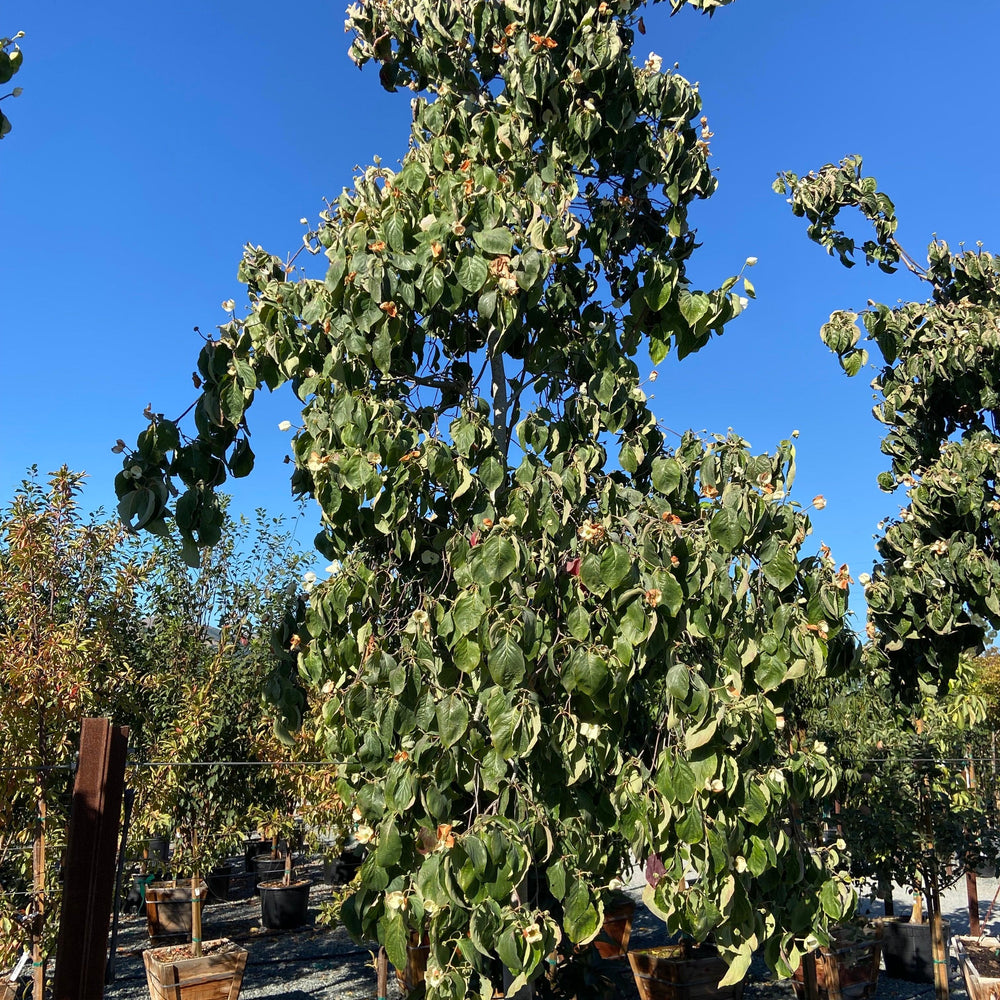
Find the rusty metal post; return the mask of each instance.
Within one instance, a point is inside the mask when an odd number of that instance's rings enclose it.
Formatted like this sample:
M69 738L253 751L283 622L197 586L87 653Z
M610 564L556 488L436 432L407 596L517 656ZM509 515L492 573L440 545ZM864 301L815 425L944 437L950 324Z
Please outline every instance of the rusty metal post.
M128 740L128 727L113 727L106 719L84 719L81 732L79 762L74 788L66 851L63 902L60 917L53 991L54 1000L99 1000L103 999L108 936L115 880L117 843L124 786L124 777Z
M108 958L106 967L105 984L109 985L115 982L116 953L118 936L119 914L122 895L122 880L132 811L135 798L135 790L127 787L124 792L124 801L121 833L116 872L112 924Z
M969 859L966 857L966 881L969 922L969 935L978 937L981 933L977 879L976 872L969 865ZM976 790L975 770L971 758L971 748L967 746L966 751L970 757L965 769L965 779L967 787L971 792Z
M817 973L816 951L805 954L802 959L803 973L804 976L803 981L804 993L806 1000L819 1000L819 993Z

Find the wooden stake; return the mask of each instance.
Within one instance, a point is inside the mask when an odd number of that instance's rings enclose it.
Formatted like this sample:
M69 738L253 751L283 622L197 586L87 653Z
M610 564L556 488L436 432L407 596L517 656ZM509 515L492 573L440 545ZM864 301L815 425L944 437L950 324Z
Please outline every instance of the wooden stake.
M936 1000L949 1000L948 960L944 938L936 871L931 877L932 907L931 926L932 956L934 971L934 978Z
M937 865L933 857L934 845L933 817L931 811L929 794L924 794L924 806L927 855L929 859L929 871L925 873L930 913L932 954L936 1000L949 1000L948 961L944 940L941 912ZM929 784L929 780L925 778L925 789Z
M192 937L192 947L193 957L198 958L202 957L202 915L201 880L198 870L200 866L197 861L199 847L198 842L197 831L192 821L191 836L192 855L195 860L195 870L191 879Z
M977 878L975 872L971 870L967 870L966 875L966 885L967 889L970 935L976 937L980 936L981 930L980 921Z
M46 805L44 797L44 787L40 778L38 796L38 827L33 847L33 889L31 910L38 915L34 918L31 939L33 996L34 1000L44 1000L45 986L45 964L41 931L41 925L47 910L47 900L45 890L46 844Z
M380 947L378 953L376 961L377 981L377 1000L386 1000L388 985L388 960L386 951L384 947Z

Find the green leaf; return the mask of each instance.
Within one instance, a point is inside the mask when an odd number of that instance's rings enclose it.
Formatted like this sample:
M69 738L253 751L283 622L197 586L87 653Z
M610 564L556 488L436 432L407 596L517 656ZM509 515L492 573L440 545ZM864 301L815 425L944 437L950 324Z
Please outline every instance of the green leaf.
M477 555L483 571L481 575L485 576L488 582L497 582L505 579L515 570L517 561L515 549L509 540L497 533L492 535L479 548Z
M509 631L501 636L499 640L488 653L488 668L493 681L502 688L509 689L519 684L525 675L525 664L524 655L519 643Z
M666 691L672 697L678 700L685 700L690 689L690 672L688 666L682 663L674 663L667 672L665 682Z
M152 490L145 488L140 488L124 496L117 506L119 517L128 527L130 531L136 532L147 525L155 516L157 509L156 497Z
M681 467L679 462L672 458L656 458L652 464L652 482L655 489L662 494L667 495L673 494L678 488L681 480Z
M794 581L796 573L796 564L791 554L787 548L782 546L778 548L773 556L762 565L762 571L767 581L778 590L784 590Z
M715 513L711 520L709 529L712 537L723 549L727 554L736 550L742 543L744 539L744 532L736 512L732 508L724 507Z
M867 350L863 349L856 349L845 355L841 360L842 367L849 377L855 377L868 362L869 358Z
M567 626L572 636L579 641L583 641L589 638L591 627L589 614L583 606L577 604L572 608L567 616Z
M786 664L781 659L763 652L754 673L755 680L763 691L773 690L783 683L787 674Z
M581 560L580 580L587 589L599 597L605 594L607 589L601 573L601 559L597 552L590 551Z
M454 655L456 667L461 671L467 673L472 671L479 665L481 658L481 651L477 642L468 638L461 638L456 646Z
M489 861L487 853L482 841L477 836L470 834L462 838L461 844L473 865L474 869L479 876L486 872Z
M577 647L571 654L566 668L563 673L562 682L567 691L572 692L578 690L591 697L599 693L608 679L608 670L607 663L595 653L583 647Z
M507 228L494 228L480 231L473 232L473 242L485 252L494 255L510 255L513 247L513 235Z
M838 883L834 881L828 881L824 883L820 892L820 901L826 915L832 919L838 920L842 917L843 905Z
M555 898L560 901L564 898L566 893L567 875L565 866L561 860L555 860L546 870L546 875L550 890Z
M496 943L497 955L511 973L517 973L521 967L521 959L517 943L517 939L520 935L516 928L507 928L499 937Z
M716 733L718 725L716 718L712 717L704 720L697 726L691 726L685 730L685 746L688 751L695 750L709 743Z
M432 267L424 272L422 287L424 298L429 307L433 307L441 298L445 285L445 278L442 270L436 267Z
M401 911L390 912L381 922L383 932L382 941L389 959L397 969L407 969L407 947L409 940L409 933Z
M378 839L375 854L377 863L383 868L387 868L397 863L402 855L402 842L394 820L382 824L379 830Z
M444 749L453 745L465 734L468 725L469 713L464 700L458 693L452 693L437 703L436 714L439 735Z
M239 424L243 416L245 403L243 386L236 379L229 377L223 383L220 390L220 402L223 415L227 421L235 426Z
M477 629L486 609L482 601L477 593L465 592L458 597L453 608L452 616L456 632L459 636L465 636Z
M631 571L632 562L627 551L619 543L613 542L604 549L601 556L600 569L601 578L608 589L613 589L619 586Z
M683 290L678 297L680 312L689 326L693 327L708 313L710 306L710 302L707 296L703 293L692 294Z
M471 293L477 293L486 282L489 272L488 264L483 257L469 253L465 253L460 258L456 270L456 276L460 285L467 291Z
M675 824L673 830L674 835L681 841L690 845L702 843L705 833L703 817L699 809L694 806L685 810Z
M383 231L387 243L393 251L400 252L404 250L405 246L405 229L403 220L399 212L393 212L385 223Z
M505 472L499 461L491 455L486 458L480 465L478 471L480 481L489 493L492 499L495 495L496 491L505 480Z
M601 921L598 909L585 883L581 880L575 879L567 892L564 902L564 926L571 941L578 944L586 944L596 936L600 929Z
M725 975L718 984L719 988L734 986L742 981L745 977L752 960L752 950L748 942L741 942L735 955L730 954L726 956L729 966Z
M665 607L670 615L677 615L684 601L684 591L672 573L666 571L656 575L656 587L661 590L660 604Z

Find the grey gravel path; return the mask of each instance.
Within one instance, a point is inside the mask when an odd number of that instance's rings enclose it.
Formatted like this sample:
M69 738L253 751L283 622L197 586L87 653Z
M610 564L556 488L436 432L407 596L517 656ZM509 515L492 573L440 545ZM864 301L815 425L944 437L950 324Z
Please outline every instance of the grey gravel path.
M230 902L206 906L204 921L204 937L227 936L248 948L249 956L241 997L246 1000L373 1000L376 996L373 953L355 944L341 928L330 929L314 924L294 931L276 932L261 929L259 900L251 894L249 876L234 876ZM149 997L140 953L147 944L145 916L125 916L121 921L116 962L116 982L106 989L107 1000L138 1000ZM792 1000L794 994L789 984L775 982L762 961L756 960L751 968L745 994L746 1000ZM875 1000L934 1000L933 986L891 979L881 974ZM942 911L951 924L953 934L966 933L969 927L964 880L942 895ZM632 932L632 946L654 945L664 939L662 925L640 905ZM314 862L306 872L313 880L310 898L310 918L314 921L320 905L330 898L330 887L322 882L320 863ZM637 996L626 962L605 962L617 985L621 1000L636 1000ZM980 912L983 917L998 885L995 879L979 879ZM951 987L954 1000L967 1000L957 967L952 962ZM910 905L905 893L900 889L896 895L897 913ZM397 1000L403 995L392 981L388 997ZM1000 930L1000 919L995 913L989 928L993 934ZM881 905L865 908L874 915L880 915ZM639 898L638 879L631 890Z

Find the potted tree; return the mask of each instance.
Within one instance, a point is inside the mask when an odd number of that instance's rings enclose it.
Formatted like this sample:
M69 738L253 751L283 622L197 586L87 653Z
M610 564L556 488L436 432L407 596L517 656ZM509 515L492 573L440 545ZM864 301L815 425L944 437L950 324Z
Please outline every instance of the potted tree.
M136 683L131 654L140 616L138 593L144 575L141 560L134 559L120 525L86 516L82 507L83 475L61 467L43 484L34 469L0 511L0 688L0 756L18 766L0 771L0 952L0 968L9 969L17 961L23 931L27 933L31 954L32 996L43 999L48 958L54 946L58 920L47 919L60 908L61 886L57 864L65 840L71 797L67 776L72 770L81 717L92 715L120 719Z
M259 513L256 524L222 515L219 538L194 571L184 563L182 542L168 533L158 538L148 553L148 578L144 607L146 624L135 653L142 679L131 720L140 752L147 760L172 762L134 770L132 777L137 793L133 830L139 844L148 836L166 829L178 834L174 875L181 866L191 869L193 846L197 840L200 870L206 877L211 895L225 895L231 875L226 859L239 848L239 834L253 805L270 794L270 771L252 764L260 759L262 733L270 727L261 704L266 679L275 661L270 637L290 599L288 586L297 580L298 555L280 521Z
M289 929L300 926L307 921L310 879L294 877L293 855L298 829L292 814L288 813L283 818L279 815L271 819L267 826L271 833L275 859L266 867L261 864L262 855L257 858L257 890L260 897L262 926L272 929ZM279 856L278 845L282 848Z
M964 663L946 697L925 697L920 705L901 705L893 695L888 677L875 672L832 686L825 697L816 701L811 719L828 742L844 777L837 789L836 828L851 855L853 876L868 881L884 903L882 951L888 976L920 982L934 982L932 922L940 920L945 943L950 929L940 916L939 892L965 875L965 865L977 858L987 816L982 797L967 785L964 774L946 761L959 755L974 726L985 717L981 699L969 691L970 670ZM912 893L913 905L909 914L896 916L892 885L902 885Z

